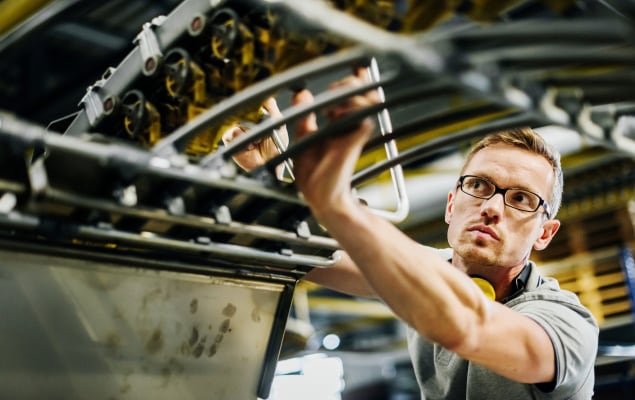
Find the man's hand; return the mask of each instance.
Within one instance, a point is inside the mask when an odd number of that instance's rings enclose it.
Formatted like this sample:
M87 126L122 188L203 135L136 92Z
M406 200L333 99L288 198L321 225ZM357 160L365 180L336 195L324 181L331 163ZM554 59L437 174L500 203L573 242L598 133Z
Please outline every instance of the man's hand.
M330 138L305 151L301 155L294 159L294 169L296 184L319 219L321 214L338 209L343 210L354 202L351 192L350 181L355 169L356 164L364 145L374 129L374 124L370 118L366 118L352 131L346 134ZM357 110L370 106L379 102L379 96L375 90L361 95L354 96L328 110L325 115L332 121ZM316 116L312 114L297 123L294 136L296 140L301 140L317 130ZM330 88L337 88L345 86L360 86L368 80L366 69L359 69L355 75L332 84ZM299 104L313 101L312 95L308 90L304 90L294 95L293 104Z
M250 143L247 148L233 157L234 161L244 170L249 171L265 164L266 161L280 154L280 152L271 136L269 136L255 143ZM236 125L223 132L222 140L225 145L229 144L238 137L246 133L249 129L241 125ZM278 118L282 116L280 111L274 98L268 98L263 105L263 106L271 118ZM277 131L282 144L286 147L289 139L286 127L282 126ZM283 170L284 166L282 164L276 168L276 174L278 178L282 177Z
M374 123L367 117L352 132L327 139L323 142L305 151L294 160L294 173L297 187L315 211L339 205L346 199L352 200L350 184L350 180L354 172L356 163L361 153L363 146L374 129ZM268 137L258 142L249 144L247 148L233 157L234 161L244 170L249 171L262 165L280 153L272 138ZM326 118L333 121L347 114L380 102L376 90L364 94L354 96L326 111ZM295 139L300 140L317 130L316 116L312 114L296 123ZM360 86L368 80L366 69L360 68L355 75L343 79L330 85L331 89L347 86ZM246 133L249 129L239 124L226 130L222 136L223 143L227 145L240 136ZM273 119L282 116L274 98L270 98L262 105ZM313 101L313 96L307 89L294 94L293 104L309 103ZM284 125L278 130L278 134L285 147L289 142L287 130ZM280 164L276 170L276 175L281 179L284 165Z

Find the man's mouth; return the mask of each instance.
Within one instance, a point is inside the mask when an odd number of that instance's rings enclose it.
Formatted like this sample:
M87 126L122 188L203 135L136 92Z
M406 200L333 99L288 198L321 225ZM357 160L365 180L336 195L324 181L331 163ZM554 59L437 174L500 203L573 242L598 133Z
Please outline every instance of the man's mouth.
M473 232L479 232L487 235L491 237L496 240L500 239L497 233L491 228L487 226L483 225L479 225L468 228L468 231Z

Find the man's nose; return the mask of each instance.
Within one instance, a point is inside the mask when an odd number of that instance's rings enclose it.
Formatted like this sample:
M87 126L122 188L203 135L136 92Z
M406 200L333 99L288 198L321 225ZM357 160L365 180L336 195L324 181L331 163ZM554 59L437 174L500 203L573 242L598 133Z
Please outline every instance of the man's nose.
M497 220L503 215L505 207L504 196L500 193L496 193L494 196L488 199L484 200L481 209L481 215Z

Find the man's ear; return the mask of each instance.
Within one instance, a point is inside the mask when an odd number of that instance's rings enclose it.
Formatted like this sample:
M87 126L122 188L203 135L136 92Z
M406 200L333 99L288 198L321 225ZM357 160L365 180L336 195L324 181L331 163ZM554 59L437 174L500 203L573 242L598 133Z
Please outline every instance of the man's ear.
M455 192L451 191L448 193L448 197L446 205L445 214L445 219L446 225L450 223L453 210L453 204Z
M541 234L536 240L533 246L534 249L538 251L545 249L551 241L560 227L561 223L560 220L550 219L543 223L541 230Z

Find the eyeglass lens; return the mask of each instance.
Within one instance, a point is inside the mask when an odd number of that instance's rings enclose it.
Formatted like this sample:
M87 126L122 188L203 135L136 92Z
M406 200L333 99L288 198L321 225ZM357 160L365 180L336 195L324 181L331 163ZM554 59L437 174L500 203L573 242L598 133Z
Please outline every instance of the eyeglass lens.
M483 178L472 176L465 176L461 184L461 190L474 197L488 199L492 197L499 192L504 195L504 201L508 206L525 211L536 211L542 202L539 196L531 192L521 189L510 188L504 189L499 188L494 184Z

